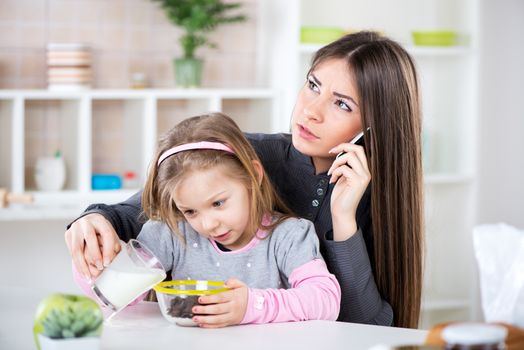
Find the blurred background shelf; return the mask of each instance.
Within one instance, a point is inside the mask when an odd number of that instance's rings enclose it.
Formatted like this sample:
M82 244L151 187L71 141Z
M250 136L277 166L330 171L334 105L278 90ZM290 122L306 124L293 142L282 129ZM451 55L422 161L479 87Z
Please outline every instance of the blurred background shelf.
M36 190L34 177L36 160L40 157L51 156L59 149L65 161L67 173L64 191L85 194L91 191L91 174L123 174L130 171L138 175L138 187L145 180L147 168L155 150L158 137L178 122L190 116L214 112L223 112L231 116L245 131L268 132L286 131L288 122L276 116L278 97L274 89L244 88L228 89L193 89L95 90L77 91L68 93L43 90L0 90L0 137L1 141L0 160L4 166L0 171L0 185L18 193ZM56 195L58 201L65 199L66 195Z
M121 202L139 191L139 187L135 189L90 191L85 193L70 190L45 192L41 191L28 191L27 194L31 194L35 201L30 205L13 204L8 208L0 209L0 221L27 221L50 220L72 220L77 217L89 204L96 203L104 203L108 204Z

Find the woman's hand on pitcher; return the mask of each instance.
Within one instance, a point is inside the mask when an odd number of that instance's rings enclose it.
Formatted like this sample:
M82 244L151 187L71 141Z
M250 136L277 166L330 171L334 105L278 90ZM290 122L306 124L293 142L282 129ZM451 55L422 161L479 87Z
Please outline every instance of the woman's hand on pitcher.
M87 280L96 277L100 274L104 267L108 265L120 250L120 241L110 222L108 221L100 214L93 213L82 217L75 221L65 233L65 240L76 268Z

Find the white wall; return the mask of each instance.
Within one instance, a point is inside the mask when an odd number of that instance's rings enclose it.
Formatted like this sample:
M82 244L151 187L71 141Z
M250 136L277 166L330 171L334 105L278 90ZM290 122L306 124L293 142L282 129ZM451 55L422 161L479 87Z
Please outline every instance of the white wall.
M480 63L480 102L479 111L481 115L479 145L479 193L478 222L483 223L503 221L524 229L524 0L486 0L481 2L481 28L480 42L481 46Z
M73 282L71 272L71 259L64 241L64 235L66 220L53 220L51 221L34 221L0 222L0 286L5 287L26 287L33 288L46 293L56 292L81 293L80 289Z

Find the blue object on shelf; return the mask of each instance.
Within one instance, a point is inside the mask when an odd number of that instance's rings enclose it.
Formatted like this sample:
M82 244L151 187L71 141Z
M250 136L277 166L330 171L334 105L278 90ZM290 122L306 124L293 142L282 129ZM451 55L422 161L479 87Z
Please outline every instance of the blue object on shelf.
M122 181L120 175L108 174L92 174L92 190L107 190L118 189L122 188Z

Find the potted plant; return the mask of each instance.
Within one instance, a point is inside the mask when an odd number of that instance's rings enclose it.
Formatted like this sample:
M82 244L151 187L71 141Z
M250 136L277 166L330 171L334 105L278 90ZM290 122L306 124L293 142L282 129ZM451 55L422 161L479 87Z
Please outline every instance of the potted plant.
M226 3L220 0L152 0L160 3L170 21L183 29L183 33L179 40L183 51L183 57L174 59L175 73L175 79L177 86L186 87L196 87L200 86L203 61L195 56L196 49L203 46L215 47L215 45L208 40L208 34L221 24L239 22L245 21L246 16L238 14L234 15L229 14L231 10L237 9L243 4L230 2Z
M39 303L35 317L33 331L38 350L98 350L100 347L100 337L103 325L103 315L99 305L93 300L84 296L55 293L48 296Z

